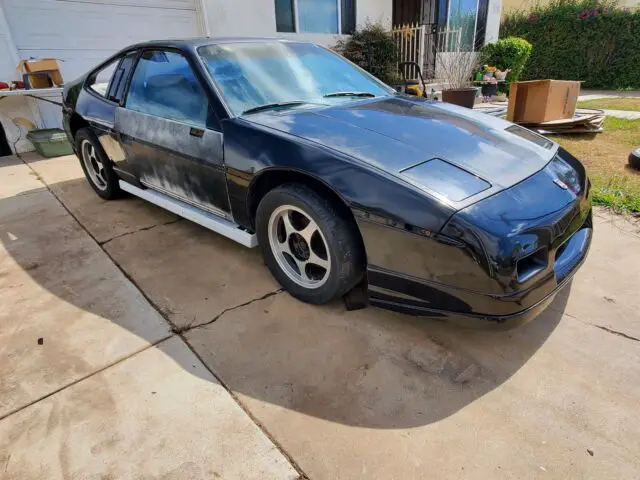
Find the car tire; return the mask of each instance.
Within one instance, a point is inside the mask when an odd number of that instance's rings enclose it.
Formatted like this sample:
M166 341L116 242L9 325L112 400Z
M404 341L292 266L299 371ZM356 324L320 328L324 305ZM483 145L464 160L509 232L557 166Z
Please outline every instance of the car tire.
M266 264L273 276L292 296L310 304L323 304L340 297L349 291L362 279L365 269L365 257L360 236L354 221L341 214L334 201L323 197L307 186L300 184L285 184L270 190L260 201L256 216L256 226L258 241Z
M123 196L119 186L119 178L113 169L110 161L103 149L95 134L88 128L83 128L78 131L75 138L76 150L83 171L87 180L96 193L102 198L106 200L111 200Z
M640 171L640 147L639 147L635 149L629 154L628 162L630 166L632 169Z

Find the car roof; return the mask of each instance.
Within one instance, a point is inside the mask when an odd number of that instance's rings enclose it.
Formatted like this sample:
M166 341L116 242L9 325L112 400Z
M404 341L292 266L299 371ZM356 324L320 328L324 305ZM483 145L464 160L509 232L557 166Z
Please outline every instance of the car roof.
M143 42L128 46L126 50L141 48L158 47L170 47L182 49L194 49L201 46L228 43L262 43L269 42L292 43L311 43L309 42L279 38L259 37L198 37L194 38L176 39L154 40Z

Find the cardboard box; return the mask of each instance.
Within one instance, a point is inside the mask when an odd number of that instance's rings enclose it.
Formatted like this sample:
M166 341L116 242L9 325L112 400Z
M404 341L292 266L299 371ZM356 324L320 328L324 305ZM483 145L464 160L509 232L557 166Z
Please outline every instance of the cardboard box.
M572 118L575 113L576 105L580 90L580 81L545 80L535 80L511 83L507 116L507 120L519 123L539 123L548 121Z
M54 58L41 58L43 59L22 60L17 66L17 71L21 73L25 73L29 74L29 82L32 88L49 88L50 86L49 77L56 86L62 86L64 82L60 71L58 61ZM31 75L38 72L50 74L48 75Z

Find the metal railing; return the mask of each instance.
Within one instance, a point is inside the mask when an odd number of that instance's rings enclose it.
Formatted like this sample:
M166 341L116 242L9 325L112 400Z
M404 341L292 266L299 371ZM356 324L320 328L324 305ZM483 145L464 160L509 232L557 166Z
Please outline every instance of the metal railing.
M424 75L425 69L425 45L427 25L420 25L416 24L407 24L395 27L392 31L392 36L395 41L398 55L398 62L416 62ZM418 74L414 66L407 66L405 73L408 78L416 78Z
M393 27L391 34L396 43L398 55L398 62L416 62L426 79L433 79L435 74L436 55L440 52L455 52L460 51L461 35L461 29L449 29L443 28L439 30L435 24L425 24L412 23ZM406 66L405 73L408 78L417 78L417 69L412 66Z

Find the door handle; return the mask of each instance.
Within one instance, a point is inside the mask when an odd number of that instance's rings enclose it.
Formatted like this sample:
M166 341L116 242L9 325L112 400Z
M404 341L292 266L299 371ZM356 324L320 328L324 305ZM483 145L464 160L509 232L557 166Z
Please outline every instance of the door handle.
M190 130L189 134L192 136L200 138L203 137L204 133L204 130L199 128L191 127Z

